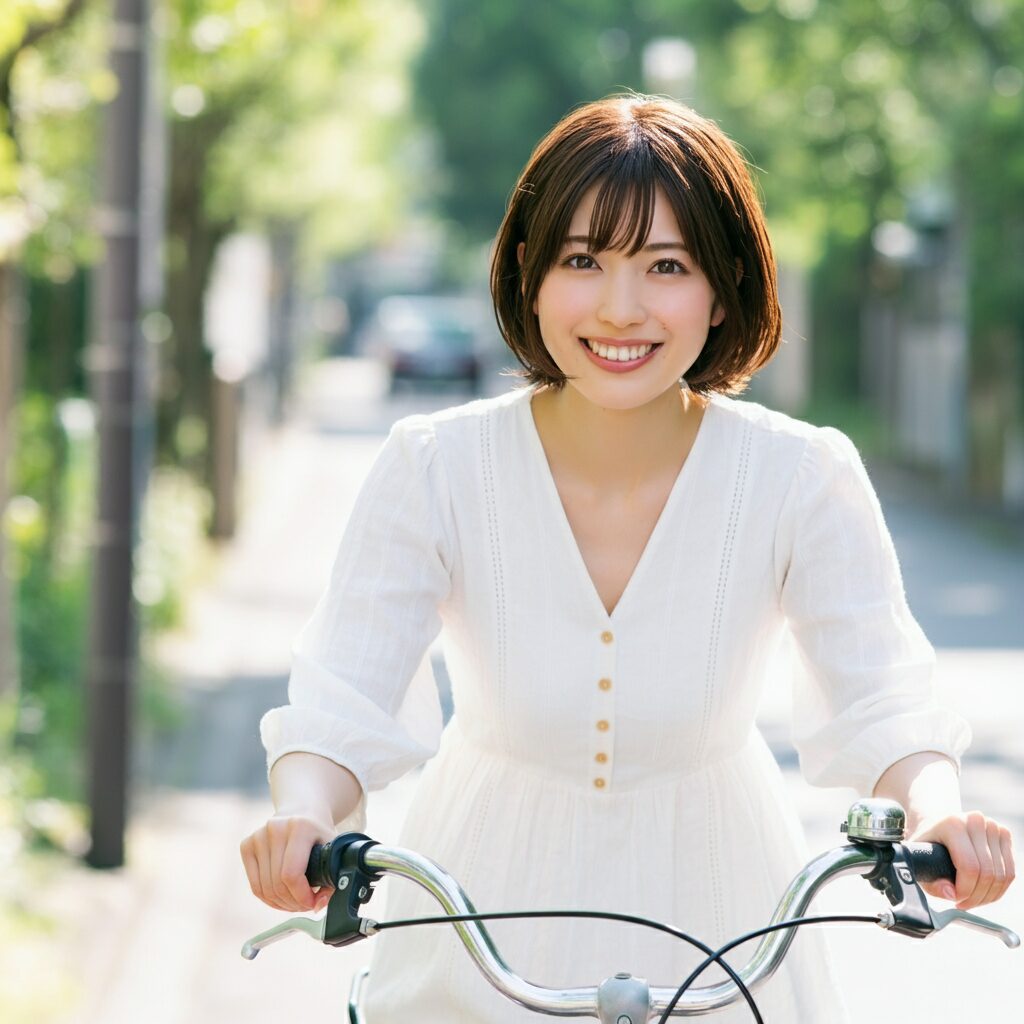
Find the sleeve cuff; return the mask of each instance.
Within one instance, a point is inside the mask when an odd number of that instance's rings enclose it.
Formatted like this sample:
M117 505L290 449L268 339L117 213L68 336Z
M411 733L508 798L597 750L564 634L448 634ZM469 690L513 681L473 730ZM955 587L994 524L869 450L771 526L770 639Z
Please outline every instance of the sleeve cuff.
M880 778L891 765L905 757L918 753L932 751L949 758L959 774L961 767L961 757L971 742L971 731L965 720L953 712L942 708L899 714L873 724L858 733L848 744L822 763L816 765L814 755L801 753L801 766L808 781L815 786L831 787L851 786L862 796L870 796Z
M263 716L260 725L261 738L267 753L267 768L268 774L274 763L287 753L306 752L325 757L352 772L365 793L382 788L431 757L435 751L414 741L402 730L392 727L385 733L358 726L349 721L316 709L292 706L273 708Z

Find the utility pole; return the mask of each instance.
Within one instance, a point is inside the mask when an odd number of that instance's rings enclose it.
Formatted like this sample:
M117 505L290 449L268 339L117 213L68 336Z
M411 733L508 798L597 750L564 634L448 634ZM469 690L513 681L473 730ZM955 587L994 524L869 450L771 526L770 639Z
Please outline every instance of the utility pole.
M140 175L146 88L145 33L148 0L115 0L111 36L110 68L118 80L118 93L108 109L104 133L99 222L106 253L94 276L92 336L88 356L91 389L97 409L99 464L96 520L92 542L93 567L87 666L91 828L92 844L86 860L94 867L116 867L124 863L124 838L127 810L133 694L137 660L137 619L132 587L141 466L137 457L142 414L140 303Z

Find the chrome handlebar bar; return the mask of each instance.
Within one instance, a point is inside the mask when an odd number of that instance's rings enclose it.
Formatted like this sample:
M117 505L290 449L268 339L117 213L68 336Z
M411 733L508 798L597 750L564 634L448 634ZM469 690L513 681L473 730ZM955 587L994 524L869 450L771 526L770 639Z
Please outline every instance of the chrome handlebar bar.
M874 800L855 803L843 828L852 841L812 859L793 879L772 916L771 925L802 917L819 888L844 875L862 874L887 897L893 908L878 914L879 926L922 939L955 922L998 935L1010 949L1019 946L1019 937L1009 929L960 910L932 911L917 883L913 865L918 852L924 863L936 851L901 846L891 823L904 812L891 802ZM252 960L263 947L300 930L335 946L347 944L377 932L376 922L358 915L359 906L369 898L374 883L384 872L406 878L429 891L449 916L476 914L475 907L454 878L433 861L409 850L378 845L364 836L353 836L339 848L329 873L337 889L322 919L294 918L247 941L241 955ZM482 923L471 921L451 924L477 967L499 992L529 1010L554 1016L580 1016L616 1021L624 1017L639 1024L663 1013L677 991L673 988L649 987L645 981L620 974L599 986L559 990L537 986L515 974L504 961ZM745 986L752 991L773 976L793 941L795 928L767 933L761 940L747 964L736 972ZM702 1016L739 1000L743 993L733 980L688 989L673 1007L672 1016ZM631 1014L622 1014L623 1007L633 1008Z

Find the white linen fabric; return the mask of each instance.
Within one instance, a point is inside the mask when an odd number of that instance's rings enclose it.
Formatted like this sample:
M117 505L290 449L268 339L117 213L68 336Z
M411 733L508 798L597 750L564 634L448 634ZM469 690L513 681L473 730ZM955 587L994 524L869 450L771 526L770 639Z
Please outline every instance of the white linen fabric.
M965 722L934 703L931 676L935 653L908 609L897 558L871 483L854 445L838 430L813 426L753 403L715 395L629 585L610 616L591 581L560 501L535 424L528 389L396 423L364 485L342 541L327 591L296 643L288 706L269 711L261 724L269 765L289 751L313 751L347 767L372 791L428 759L400 842L438 861L463 884L479 909L568 908L616 910L672 923L714 946L767 922L777 898L809 854L776 763L753 722L769 665L788 627L808 671L795 696L794 740L806 778L818 785L850 785L867 796L886 767L910 753L934 749L958 761L970 738ZM525 1024L541 1018L502 999L478 973L448 927L384 932L376 942L367 1001L368 1024ZM507 963L535 983L559 987L594 985L620 970L675 986L700 959L700 953L667 936L627 924L566 920L495 923L490 929ZM846 1019L820 928L803 929L779 972L756 995L766 1020L835 1023ZM456 712L437 744L436 700L409 682L441 627ZM414 885L389 881L389 918L436 913L436 905ZM712 1019L728 1023L752 1019L742 1001ZM717 967L701 983L726 977ZM732 954L739 966L753 947Z

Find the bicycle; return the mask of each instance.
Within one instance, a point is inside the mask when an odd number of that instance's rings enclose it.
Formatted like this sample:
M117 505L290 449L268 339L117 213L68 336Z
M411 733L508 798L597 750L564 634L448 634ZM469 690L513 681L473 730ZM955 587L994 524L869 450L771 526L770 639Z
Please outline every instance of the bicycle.
M792 879L767 926L745 934L715 950L673 927L633 916L583 911L541 911L477 913L466 893L442 867L413 851L381 845L361 833L346 833L312 850L306 876L312 886L329 885L335 890L321 918L295 917L250 939L242 948L242 957L252 960L263 947L299 931L332 946L345 946L389 928L451 922L480 971L500 993L525 1008L545 1015L593 1017L605 1024L663 1024L669 1017L710 1014L744 998L756 1022L762 1020L752 994L776 972L794 938L797 926L842 921L868 922L909 937L926 938L955 923L999 936L1007 948L1019 948L1019 935L1005 927L965 911L932 909L918 883L946 879L955 882L955 871L946 849L938 843L904 843L905 809L891 800L864 799L853 803L841 828L848 842L813 859ZM516 917L560 917L566 916L603 918L647 925L689 942L705 953L705 959L678 988L651 987L645 979L619 973L595 987L555 990L534 985L508 968L481 921ZM445 911L443 916L384 922L359 916L360 907L370 899L375 883L387 873L406 878L430 891ZM860 874L889 900L890 908L873 915L802 916L815 894L825 885L848 874ZM723 958L732 948L760 935L761 941L746 965L735 971ZM349 1024L364 1024L358 1002L369 971L363 970L353 981L349 1003ZM694 988L699 973L715 962L727 972L730 980Z

